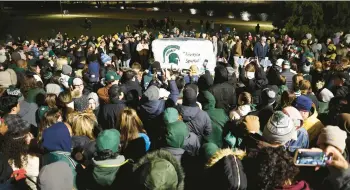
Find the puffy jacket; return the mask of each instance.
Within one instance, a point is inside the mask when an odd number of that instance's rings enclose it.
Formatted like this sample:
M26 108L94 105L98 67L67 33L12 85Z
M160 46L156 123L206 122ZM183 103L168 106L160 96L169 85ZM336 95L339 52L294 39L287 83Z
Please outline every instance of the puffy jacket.
M88 74L89 82L94 83L94 82L98 82L100 77L100 73L99 70L100 66L98 62L96 61L89 63L88 66Z
M182 116L184 121L187 125L189 127L190 131L191 132L195 133L199 138L201 140L204 138L208 137L211 133L212 131L212 127L210 118L207 113L203 111L198 107L193 107L181 105L177 106L179 112Z
M229 121L229 118L226 113L224 109L216 108L215 109L216 100L215 102L215 97L208 91L204 91L203 93L205 98L207 99L207 102L203 102L202 104L204 112L205 110L209 116L211 120L212 129L212 133L207 137L207 141L215 144L220 148L221 148L223 143L222 141L222 137L223 129L228 121Z

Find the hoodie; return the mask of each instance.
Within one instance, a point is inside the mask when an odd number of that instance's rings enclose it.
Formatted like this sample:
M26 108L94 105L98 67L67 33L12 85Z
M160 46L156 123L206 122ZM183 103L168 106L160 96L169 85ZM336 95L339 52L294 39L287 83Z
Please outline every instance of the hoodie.
M207 137L207 141L216 144L219 148L222 147L223 142L222 141L222 135L223 129L226 124L229 120L229 118L226 113L224 109L219 108L215 108L216 100L215 102L215 97L208 91L204 91L203 94L204 94L204 98L206 98L206 102L202 102L203 110L206 111L209 116L211 120L212 129L212 133Z

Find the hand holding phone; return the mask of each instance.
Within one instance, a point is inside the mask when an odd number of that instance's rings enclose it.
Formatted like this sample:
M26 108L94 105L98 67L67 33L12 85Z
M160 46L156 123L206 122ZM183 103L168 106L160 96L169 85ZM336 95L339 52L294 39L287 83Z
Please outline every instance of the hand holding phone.
M295 153L294 160L294 164L297 166L310 166L314 167L321 166L326 166L326 164L332 160L332 156L328 155L325 153L320 149L298 149Z

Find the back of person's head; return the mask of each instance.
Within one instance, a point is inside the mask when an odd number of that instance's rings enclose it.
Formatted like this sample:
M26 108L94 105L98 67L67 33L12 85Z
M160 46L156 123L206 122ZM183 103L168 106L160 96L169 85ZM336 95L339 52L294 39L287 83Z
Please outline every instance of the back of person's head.
M60 93L58 97L58 99L60 107L67 107L65 106L73 101L72 97L71 92L67 91L64 91Z
M322 71L323 69L323 67L322 62L318 61L313 65L313 69L317 71Z
M239 95L238 100L238 104L240 105L244 105L251 104L252 102L252 97L250 93L248 92L243 92Z
M264 149L260 151L256 159L259 163L258 180L258 185L259 189L267 190L274 189L285 186L288 181L294 184L294 179L299 172L298 167L294 165L293 158L283 147L273 148L269 147Z
M310 92L311 86L311 85L310 81L306 80L301 80L299 83L299 88L301 92L301 94L306 95Z
M16 62L17 67L21 68L25 70L27 70L27 62L25 60L21 59Z
M254 64L249 64L245 67L245 71L248 72L255 72L255 68Z
M132 70L136 71L140 71L142 69L141 64L137 63L139 62L134 62L132 65Z
M228 72L226 68L227 67L225 67L221 65L217 65L219 66L215 67L215 71L214 84L216 84L226 82L228 81Z
M28 91L37 87L37 82L33 75L27 75L25 76L23 81L21 81L21 90L22 94L26 97Z
M12 96L2 96L4 97L0 97L0 110L3 116L4 115L10 113L13 109L17 107L18 103L18 97Z
M293 93L289 93L288 91L284 91L281 96L281 106L284 107L291 106L293 101L296 99L296 95Z
M135 72L132 70L128 70L124 72L123 71L122 79L121 77L121 82L123 83L133 80L135 76Z
M109 88L108 93L110 100L116 99L120 99L119 98L122 94L123 90L122 92L122 88L121 88L116 84L113 85Z
M133 140L139 137L139 133L145 133L145 131L143 128L143 124L139 117L134 109L130 108L127 107L122 110L120 114L120 122L119 126L121 134L121 142L123 142L124 148L127 146L128 142L129 141Z
M85 136L89 138L90 140L94 140L95 138L93 134L93 132L95 125L97 122L97 120L95 116L92 112L85 112L87 113L82 113L72 114L72 131L74 136Z
M292 62L294 63L291 64L291 69L297 72L298 72L298 67L297 63Z
M185 85L185 80L183 76L178 76L177 78L176 76L175 82L179 91L183 90L183 89Z
M301 81L304 79L303 76L303 74L299 73L295 75L294 75L292 79L293 83L293 88L294 92L296 92L300 90L299 83Z

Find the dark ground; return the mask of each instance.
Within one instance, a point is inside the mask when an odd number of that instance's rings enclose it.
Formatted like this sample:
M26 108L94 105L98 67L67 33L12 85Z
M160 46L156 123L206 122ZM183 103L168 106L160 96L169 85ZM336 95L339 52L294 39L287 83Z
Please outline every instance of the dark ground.
M199 31L200 27L199 22L201 18L205 22L208 20L214 20L216 28L221 23L225 26L235 27L239 33L248 32L248 31L253 32L257 23L260 23L260 31L270 31L272 28L271 22L251 21L248 22L236 19L231 19L220 17L214 17L196 16L184 13L172 12L151 12L136 10L123 10L117 9L113 10L107 9L87 9L89 10L74 11L70 11L69 15L62 16L59 11L55 12L43 11L8 11L6 16L1 17L0 34L0 39L4 39L5 34L12 34L13 37L20 36L26 36L30 39L36 39L40 37L48 37L54 32L61 31L62 33L67 32L69 36L92 35L109 34L124 31L127 24L131 26L138 24L138 20L141 18L145 20L148 18L152 18L161 19L168 16L176 20L175 24L185 26L186 19L190 18L193 23L195 28ZM92 30L87 31L82 26L86 17L88 17L92 22Z

